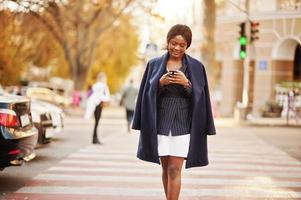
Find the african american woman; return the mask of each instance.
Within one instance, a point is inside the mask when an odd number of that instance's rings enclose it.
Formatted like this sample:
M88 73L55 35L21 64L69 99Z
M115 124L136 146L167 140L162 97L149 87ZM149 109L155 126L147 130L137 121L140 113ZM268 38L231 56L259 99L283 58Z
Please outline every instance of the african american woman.
M181 185L181 173L184 160L186 160L186 168L205 166L208 165L207 136L216 134L211 108L207 79L205 69L201 62L185 53L191 44L192 38L192 33L190 28L185 25L177 24L170 29L167 35L167 52L160 57L150 60L147 65L140 87L136 105L132 128L140 131L140 135L137 155L141 160L157 163L162 165L162 180L167 200L179 200Z

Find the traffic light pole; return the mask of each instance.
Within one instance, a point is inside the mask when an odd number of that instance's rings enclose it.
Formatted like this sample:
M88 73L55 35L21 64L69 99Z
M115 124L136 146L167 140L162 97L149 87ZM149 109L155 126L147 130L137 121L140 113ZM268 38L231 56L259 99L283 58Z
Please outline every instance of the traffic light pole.
M243 61L243 85L242 100L242 104L244 108L246 108L248 107L249 99L249 93L248 95L249 87L249 56L247 55L245 59ZM248 49L249 50L247 45L247 53L248 51L249 53Z
M249 109L248 110L249 104L249 53L249 39L248 41L249 36L249 32L250 28L249 23L250 25L249 12L249 0L245 0L245 10L241 9L246 15L245 19L244 20L240 25L240 41L239 39L240 45L240 50L239 55L242 60L243 68L243 83L242 94L242 98L241 102L238 102L234 115L235 119L239 122L246 120L246 119Z
M244 60L243 61L243 85L242 100L242 104L245 109L247 109L249 100L249 93L248 95L249 87L249 53L247 53L247 54ZM247 21L249 21L249 0L246 0L246 9ZM249 30L249 23L246 23L246 30ZM248 46L250 45L246 45L246 52L250 52ZM247 34L250 31L246 31Z
M243 84L242 97L242 101L237 104L237 110L235 110L235 113L239 113L239 119L246 119L246 116L250 110L249 109L250 103L249 105L249 100L250 68L250 44L252 43L259 38L257 35L258 31L259 32L258 28L259 22L255 22L250 20L249 12L250 12L249 6L250 4L250 0L245 0L245 9L240 7L240 6L230 0L225 0L228 2L233 5L242 12L246 14L246 18L240 25L240 48L239 57L244 60L243 61Z

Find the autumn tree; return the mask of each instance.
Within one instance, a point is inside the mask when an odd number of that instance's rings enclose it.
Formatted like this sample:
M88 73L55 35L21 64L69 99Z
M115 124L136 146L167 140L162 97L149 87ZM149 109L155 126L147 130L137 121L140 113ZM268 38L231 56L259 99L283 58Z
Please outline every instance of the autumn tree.
M89 68L93 63L97 46L101 45L101 41L99 39L102 33L113 26L124 13L128 12L130 8L136 6L139 1L131 0L76 0L72 1L56 0L38 0L34 1L26 0L1 0L4 2L16 2L21 11L28 12L43 24L56 40L63 50L65 58L70 67L72 77L75 82L76 89L80 89L83 87Z
M22 74L24 74L30 65L41 67L53 66L53 74L58 74L63 77L68 77L69 74L67 65L64 59L63 52L54 39L51 34L49 34L41 24L37 23L36 19L27 13L21 12L12 12L8 10L2 10L0 13L0 47L3 51L0 51L0 82L4 85L13 85L18 84Z
M26 56L24 53L22 58L18 56L20 51L26 53L26 49L25 44L20 42L19 29L15 25L16 21L14 16L8 11L0 11L0 50L1 48L0 55L0 84L11 84L17 82L21 70L23 66L23 61Z
M89 71L87 83L88 85L92 85L95 81L99 71L102 71L106 73L108 78L108 83L112 92L114 93L120 89L125 79L131 71L132 67L138 62L137 51L139 43L138 38L137 27L134 26L132 22L132 15L127 15L120 18L120 23L116 24L113 28L105 32L101 37L102 45L97 46L95 59L94 63Z

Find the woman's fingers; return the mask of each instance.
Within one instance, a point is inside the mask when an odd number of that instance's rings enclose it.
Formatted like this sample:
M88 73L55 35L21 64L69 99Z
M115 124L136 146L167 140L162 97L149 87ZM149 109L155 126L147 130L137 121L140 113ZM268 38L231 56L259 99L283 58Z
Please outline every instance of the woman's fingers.
M186 79L186 77L178 74L171 76L172 77L174 81L181 81Z
M182 72L178 72L180 73L175 74L175 77L180 78L178 79L182 78L186 78L186 77Z
M174 74L167 73L165 74L161 77L163 79L164 83L164 85L174 84L178 84L182 85L185 81L186 80L186 76L180 71L178 71Z
M169 81L172 83L181 83L182 79L181 79L174 77L170 77Z

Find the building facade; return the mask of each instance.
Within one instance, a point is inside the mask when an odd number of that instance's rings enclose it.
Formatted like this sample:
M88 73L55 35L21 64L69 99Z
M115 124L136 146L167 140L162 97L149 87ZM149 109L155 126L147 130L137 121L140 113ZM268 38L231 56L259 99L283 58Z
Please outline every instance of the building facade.
M259 31L258 35L259 39L248 45L247 51L249 64L248 75L248 87L247 91L248 97L248 105L251 113L255 116L260 116L262 107L269 101L275 100L275 88L277 84L286 81L301 81L301 0L249 0L248 16L244 11L247 9L246 4L246 0L234 0L230 3L226 3L218 11L216 35L216 40L217 60L222 70L221 74L219 87L222 94L222 100L219 104L219 111L222 116L233 116L236 107L238 102L242 102L243 92L243 82L244 76L243 61L239 56L240 47L239 40L239 24L250 20L259 22Z

